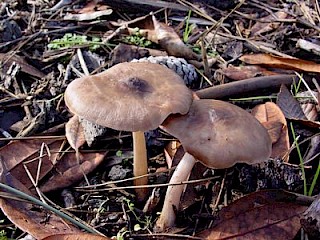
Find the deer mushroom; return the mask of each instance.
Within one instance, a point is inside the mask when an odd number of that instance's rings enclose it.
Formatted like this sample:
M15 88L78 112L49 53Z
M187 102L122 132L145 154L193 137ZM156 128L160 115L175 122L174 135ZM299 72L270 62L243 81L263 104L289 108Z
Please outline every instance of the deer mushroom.
M162 125L162 127L165 131L179 139L186 152L184 156L179 163L170 180L170 183L179 183L187 180L192 169L197 160L209 168L221 169L230 167L238 163L243 163L252 164L262 162L268 159L271 154L271 140L266 129L250 114L244 110L236 106L226 102L215 100L194 100L187 115L170 115ZM175 215L174 209L178 209L181 196L184 188L183 185L168 186L162 211L155 228L156 231L162 231L174 225L176 216Z
M101 73L95 75L82 77L71 82L68 86L65 92L65 101L70 111L78 116L96 124L121 131L129 131L133 132L133 139L134 157L133 162L134 176L139 176L147 174L147 158L145 140L143 131L145 131L157 128L169 115L175 113L186 114L192 102L192 93L185 85L182 79L173 71L161 65L145 62L141 63L137 62L124 62L116 65ZM141 200L145 197L145 189L140 188L136 191L138 199ZM147 177L136 179L135 185L143 185L147 184Z

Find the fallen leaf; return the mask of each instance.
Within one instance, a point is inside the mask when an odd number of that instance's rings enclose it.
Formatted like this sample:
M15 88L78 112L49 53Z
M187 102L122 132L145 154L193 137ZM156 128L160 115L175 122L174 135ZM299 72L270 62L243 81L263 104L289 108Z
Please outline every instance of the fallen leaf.
M52 213L38 207L38 206L25 201L19 201L11 199L0 198L0 206L2 211L13 224L22 230L28 233L37 239L40 239L51 235L55 235L61 233L77 233L81 232L78 228L74 227ZM20 182L15 178L6 170L4 164L3 166L4 161L1 161L0 171L1 181L4 184L8 185L21 191L27 194L32 196L32 193Z
M181 143L175 140L171 141L165 146L165 147L164 151L168 168L172 168L174 166L178 164L184 153L184 151L181 145Z
M50 178L44 183L40 187L41 192L47 192L67 187L81 180L84 174L88 174L101 164L104 159L105 154L99 153L86 153L84 154L80 154L80 165L76 160L75 154L68 154L64 155L63 159L55 165L55 170Z
M229 78L233 80L241 80L255 77L262 76L266 76L275 75L278 73L273 72L259 66L236 66L238 67L232 66L231 65L221 70L222 74Z
M165 49L168 53L168 55L185 58L185 59L190 60L200 60L201 58L200 56L193 52L190 48L185 45L173 28L170 27L164 23L159 22L153 15L152 18L156 36L161 47Z
M99 5L96 4L99 3L95 0L91 1L87 2L87 3L82 9L76 10L75 11L75 12L80 13L87 13L94 12L94 11Z
M265 17L260 18L252 27L250 33L251 36L253 36L268 32L276 29L279 27L280 23L278 20L279 19L286 19L287 15L287 13L286 12L281 10L275 13L273 13Z
M144 18L143 21L135 22L134 24L130 24L127 29L130 34L136 34L138 29L138 33L143 36L147 39L155 43L158 43L167 52L169 56L172 56L184 58L188 60L200 60L201 56L195 53L187 46L183 42L180 38L178 34L174 30L174 29L164 23L159 22L153 15L151 18Z
M69 119L65 126L65 134L69 144L76 152L78 152L80 147L85 144L86 140L85 139L84 130L81 124L80 125L79 117L76 115L75 115Z
M64 16L64 20L82 21L94 20L95 19L112 14L113 10L111 9L107 9L105 10L97 11L84 13L76 14L68 14Z
M300 105L302 110L304 114L308 120L315 121L318 117L317 105L313 103L305 103Z
M284 108L289 104L285 101L292 102L295 106L295 108L299 109L300 114L288 114L288 118L294 121L299 123L299 125L307 126L309 128L320 128L320 123L316 121L318 117L317 105L314 103L306 101L310 95L309 91L304 92L300 92L295 96L300 97L299 103L296 99L295 100L288 90L284 87L282 87L282 91L278 95L278 101L281 102L282 107ZM313 136L310 141L310 144L307 152L304 157L304 161L307 161L313 157L318 154L320 145L320 136ZM318 94L317 92L313 92L316 97Z
M83 14L81 13L91 13L95 11L96 10L104 10L108 8L110 8L106 5L101 5L101 2L99 2L95 0L88 2L83 8L78 10L76 8L75 12Z
M320 128L320 122L318 121L313 121L302 119L290 119L291 121L296 122L303 125L307 127L314 128Z
M69 186L79 180L83 177L83 172L87 174L97 167L104 159L105 154L101 153L82 153L79 163L76 159L76 154L71 152L65 153L59 152L63 143L63 140L45 139L33 139L35 140L13 141L1 148L0 149L0 155L10 173L29 189L33 189L33 185L28 175L24 166L25 164L33 179L38 179L43 192L48 191L55 190L60 188ZM49 152L45 151L40 159L40 149L44 143L47 147L44 149L49 149ZM40 167L39 177L37 178L37 172ZM42 179L49 179L50 179L45 181Z
M44 238L41 240L81 240L109 240L110 238L97 235L93 234L85 233L78 233L76 234L62 234L52 235Z
M282 85L277 100L277 104L280 108L284 114L286 118L303 125L312 128L319 128L320 126L320 122L316 121L308 120L303 111L301 107L299 102L295 99L286 87L285 85Z
M240 57L240 60L248 64L260 65L264 65L269 67L285 69L288 69L300 71L313 72L320 73L320 64L315 63L311 61L302 60L302 59L283 57L274 56L267 54L247 54Z
M274 144L280 139L282 130L283 128L283 123L282 123L278 121L266 121L268 122L263 122L262 124L268 131L270 137L272 141L272 144Z
M27 63L27 61L22 57L18 55L11 55L7 53L0 53L0 57L1 67L3 72L7 72L7 71L12 64L14 62L15 62L21 67L21 71L35 77L41 78L45 76L45 74L31 65Z
M2 159L6 164L7 170L23 184L28 188L32 187L33 185L28 176L24 167L24 163L30 172L34 179L36 179L37 173L38 168L40 160L40 151L42 144L45 144L51 151L51 157L48 156L46 151L41 158L41 170L39 174L39 181L53 168L54 163L52 162L58 155L58 153L51 150L59 150L62 142L61 140L47 139L40 140L35 138L35 140L13 141L1 148L0 149L0 155Z
M311 158L313 158L319 154L320 144L320 136L318 135L314 136L313 136L310 141L310 148L309 146L308 150L303 159L304 159L305 162L310 162Z
M152 16L147 16L138 21L135 22L128 25L127 32L128 30L129 34L137 34L137 30L140 35L153 42L158 44L159 43L158 40L157 34L156 34Z
M284 158L285 161L288 161L288 156L287 154L290 147L289 136L288 131L287 122L280 108L276 104L271 102L267 102L267 103L259 105L252 109L252 115L256 117L266 128L268 131L269 135L272 140L272 151L271 158L279 157Z
M221 210L218 215L217 220L212 228L200 233L197 236L210 240L217 239L236 239L240 240L263 239L267 240L280 239L293 239L301 227L299 220L300 216L308 206L303 206L291 201L291 200L295 198L294 194L279 190L268 190L266 191L261 191L250 194L237 200Z
M293 119L302 119L306 120L306 117L303 112L301 108L300 104L292 95L285 85L282 84L279 92L277 98L277 104L283 113L286 118Z

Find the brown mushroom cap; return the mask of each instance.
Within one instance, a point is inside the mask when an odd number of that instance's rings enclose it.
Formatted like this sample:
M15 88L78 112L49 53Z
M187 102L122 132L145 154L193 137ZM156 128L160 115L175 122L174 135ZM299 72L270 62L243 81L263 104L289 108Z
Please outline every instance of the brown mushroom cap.
M271 154L271 140L266 129L251 115L244 110L236 106L226 102L215 100L195 100L191 106L187 115L172 115L162 124L163 129L180 140L185 150L208 167L217 169L230 167L237 163L242 162L250 164L261 162L267 160Z
M75 80L69 84L65 92L65 101L70 111L91 122L117 130L132 131L145 131L157 128L171 113L179 113L183 114L187 113L192 102L192 92L185 86L183 81L176 73L169 69L158 64L148 63L131 62L129 63L120 63L99 74L83 77Z

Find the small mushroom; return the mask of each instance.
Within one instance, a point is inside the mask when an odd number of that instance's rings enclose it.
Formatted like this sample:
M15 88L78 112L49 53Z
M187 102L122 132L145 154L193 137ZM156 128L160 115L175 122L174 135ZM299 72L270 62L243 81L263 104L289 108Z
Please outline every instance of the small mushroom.
M133 137L134 159L133 161L134 176L139 176L147 174L147 158L145 140L143 131L145 131L157 128L169 115L175 113L186 114L192 102L192 92L185 86L183 81L176 73L169 69L158 64L148 63L127 62L118 64L101 73L95 75L83 77L75 80L69 84L65 92L65 101L70 111L78 116L96 124L121 131L133 131ZM143 185L147 184L147 177L135 180L135 185ZM142 200L145 196L145 189L137 190L138 199Z
M186 152L184 156L179 163L170 180L170 184L175 183L180 183L187 180L192 169L197 160L210 168L221 169L230 167L238 163L244 163L251 164L263 162L269 158L271 154L271 140L266 129L250 114L244 110L236 106L226 102L215 100L194 100L187 115L170 115L162 125L162 127L165 131L179 139ZM176 216L175 215L174 209L178 209L181 196L184 188L182 184L177 186L169 186L167 190L163 207L160 217L157 222L155 230L162 231L174 225Z

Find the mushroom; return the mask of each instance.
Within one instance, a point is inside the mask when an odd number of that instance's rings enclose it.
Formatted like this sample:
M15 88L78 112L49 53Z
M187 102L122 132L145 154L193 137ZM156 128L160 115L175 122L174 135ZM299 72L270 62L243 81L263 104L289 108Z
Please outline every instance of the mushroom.
M133 139L134 157L133 162L134 176L139 176L147 174L147 158L144 131L155 129L171 114L178 113L183 114L187 113L192 102L192 93L185 85L182 79L173 71L161 65L145 62L141 63L137 62L124 62L116 65L101 73L95 75L83 77L75 80L69 84L65 92L65 102L71 112L82 118L99 125L122 131L129 131L133 132ZM138 200L142 200L145 196L146 190L141 188L136 190ZM147 177L134 180L136 185L143 185L147 184Z
M271 154L271 140L266 129L250 114L244 110L236 106L226 102L215 100L194 100L187 115L172 115L168 117L162 125L163 129L170 134L179 139L186 152L184 156L179 163L170 180L170 184L175 183L180 183L187 180L192 169L197 160L209 168L221 169L230 167L238 163L244 163L251 164L263 162L269 158ZM180 200L184 187L181 185L169 186L167 190L161 215L157 222L155 230L159 232L173 226L176 218L174 209L178 209Z

